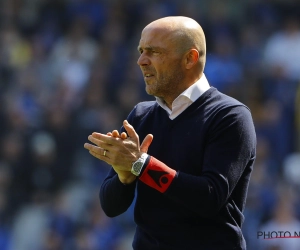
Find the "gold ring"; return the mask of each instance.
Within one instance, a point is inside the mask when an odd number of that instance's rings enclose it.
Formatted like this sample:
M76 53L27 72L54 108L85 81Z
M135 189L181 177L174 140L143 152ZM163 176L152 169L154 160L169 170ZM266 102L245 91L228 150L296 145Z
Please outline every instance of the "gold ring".
M104 149L104 150L103 156L107 156L106 155L107 150Z

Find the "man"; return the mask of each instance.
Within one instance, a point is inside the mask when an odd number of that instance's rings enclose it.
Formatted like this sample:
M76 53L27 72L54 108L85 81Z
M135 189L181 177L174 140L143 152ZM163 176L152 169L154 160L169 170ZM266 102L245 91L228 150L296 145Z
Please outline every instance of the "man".
M107 134L94 133L88 137L93 144L86 143L85 147L94 156L113 166L100 189L100 199L103 210L110 217L118 216L127 210L132 203L136 194L134 218L137 225L133 245L134 250L171 250L206 249L220 250L247 249L241 229L244 218L242 213L244 209L249 181L255 158L256 136L250 112L247 107L236 100L221 93L217 89L210 87L203 73L205 63L206 47L203 30L195 20L185 17L166 17L157 20L146 26L142 32L138 48L140 56L137 62L141 69L145 80L147 93L156 97L156 101L144 102L137 104L124 122L121 135L117 130ZM140 146L138 137L145 138Z

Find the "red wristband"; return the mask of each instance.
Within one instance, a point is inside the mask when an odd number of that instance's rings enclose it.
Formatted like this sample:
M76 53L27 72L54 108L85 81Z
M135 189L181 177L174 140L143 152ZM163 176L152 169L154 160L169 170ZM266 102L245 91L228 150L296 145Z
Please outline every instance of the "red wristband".
M150 159L149 163L145 168L142 174L139 179L147 185L157 190L162 193L164 193L168 188L172 182L175 177L176 173L177 172L166 165L162 162L151 156Z

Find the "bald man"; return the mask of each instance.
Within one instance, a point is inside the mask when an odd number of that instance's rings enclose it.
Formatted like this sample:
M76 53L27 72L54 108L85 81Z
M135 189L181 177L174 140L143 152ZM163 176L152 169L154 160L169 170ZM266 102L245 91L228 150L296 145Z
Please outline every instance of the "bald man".
M116 130L109 134L94 133L88 137L90 143L85 143L84 147L95 157L110 164L112 167L102 185L100 192L100 201L106 216L115 217L125 212L136 198L134 214L134 219L137 226L133 242L133 250L197 250L202 249L207 250L246 249L246 245L241 229L244 218L243 214L249 181L255 158L256 136L250 112L246 106L234 99L221 93L209 84L203 72L205 63L206 51L205 37L202 28L195 20L185 17L166 17L157 20L146 26L142 32L138 48L140 55L137 62L143 74L147 93L154 96L156 100L137 104L124 122L120 132ZM140 145L139 138L145 138Z

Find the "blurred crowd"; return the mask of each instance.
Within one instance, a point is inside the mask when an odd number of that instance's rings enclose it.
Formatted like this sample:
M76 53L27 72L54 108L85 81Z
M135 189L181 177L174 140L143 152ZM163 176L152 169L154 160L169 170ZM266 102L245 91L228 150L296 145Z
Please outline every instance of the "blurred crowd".
M112 219L106 217L101 209L98 198L100 185L110 167L94 158L82 147L90 133L96 131L105 133L120 128L122 122L137 102L154 99L145 93L142 75L136 63L138 56L137 47L142 28L154 19L171 15L182 15L192 17L202 25L207 39L207 59L205 73L211 85L243 102L251 109L257 132L257 158L250 185L243 230L250 250L300 250L300 239L261 240L257 236L257 232L287 231L300 233L300 100L300 1L262 1L257 0L239 1L147 0L0 0L0 250L129 250L133 229L132 207L122 216Z

